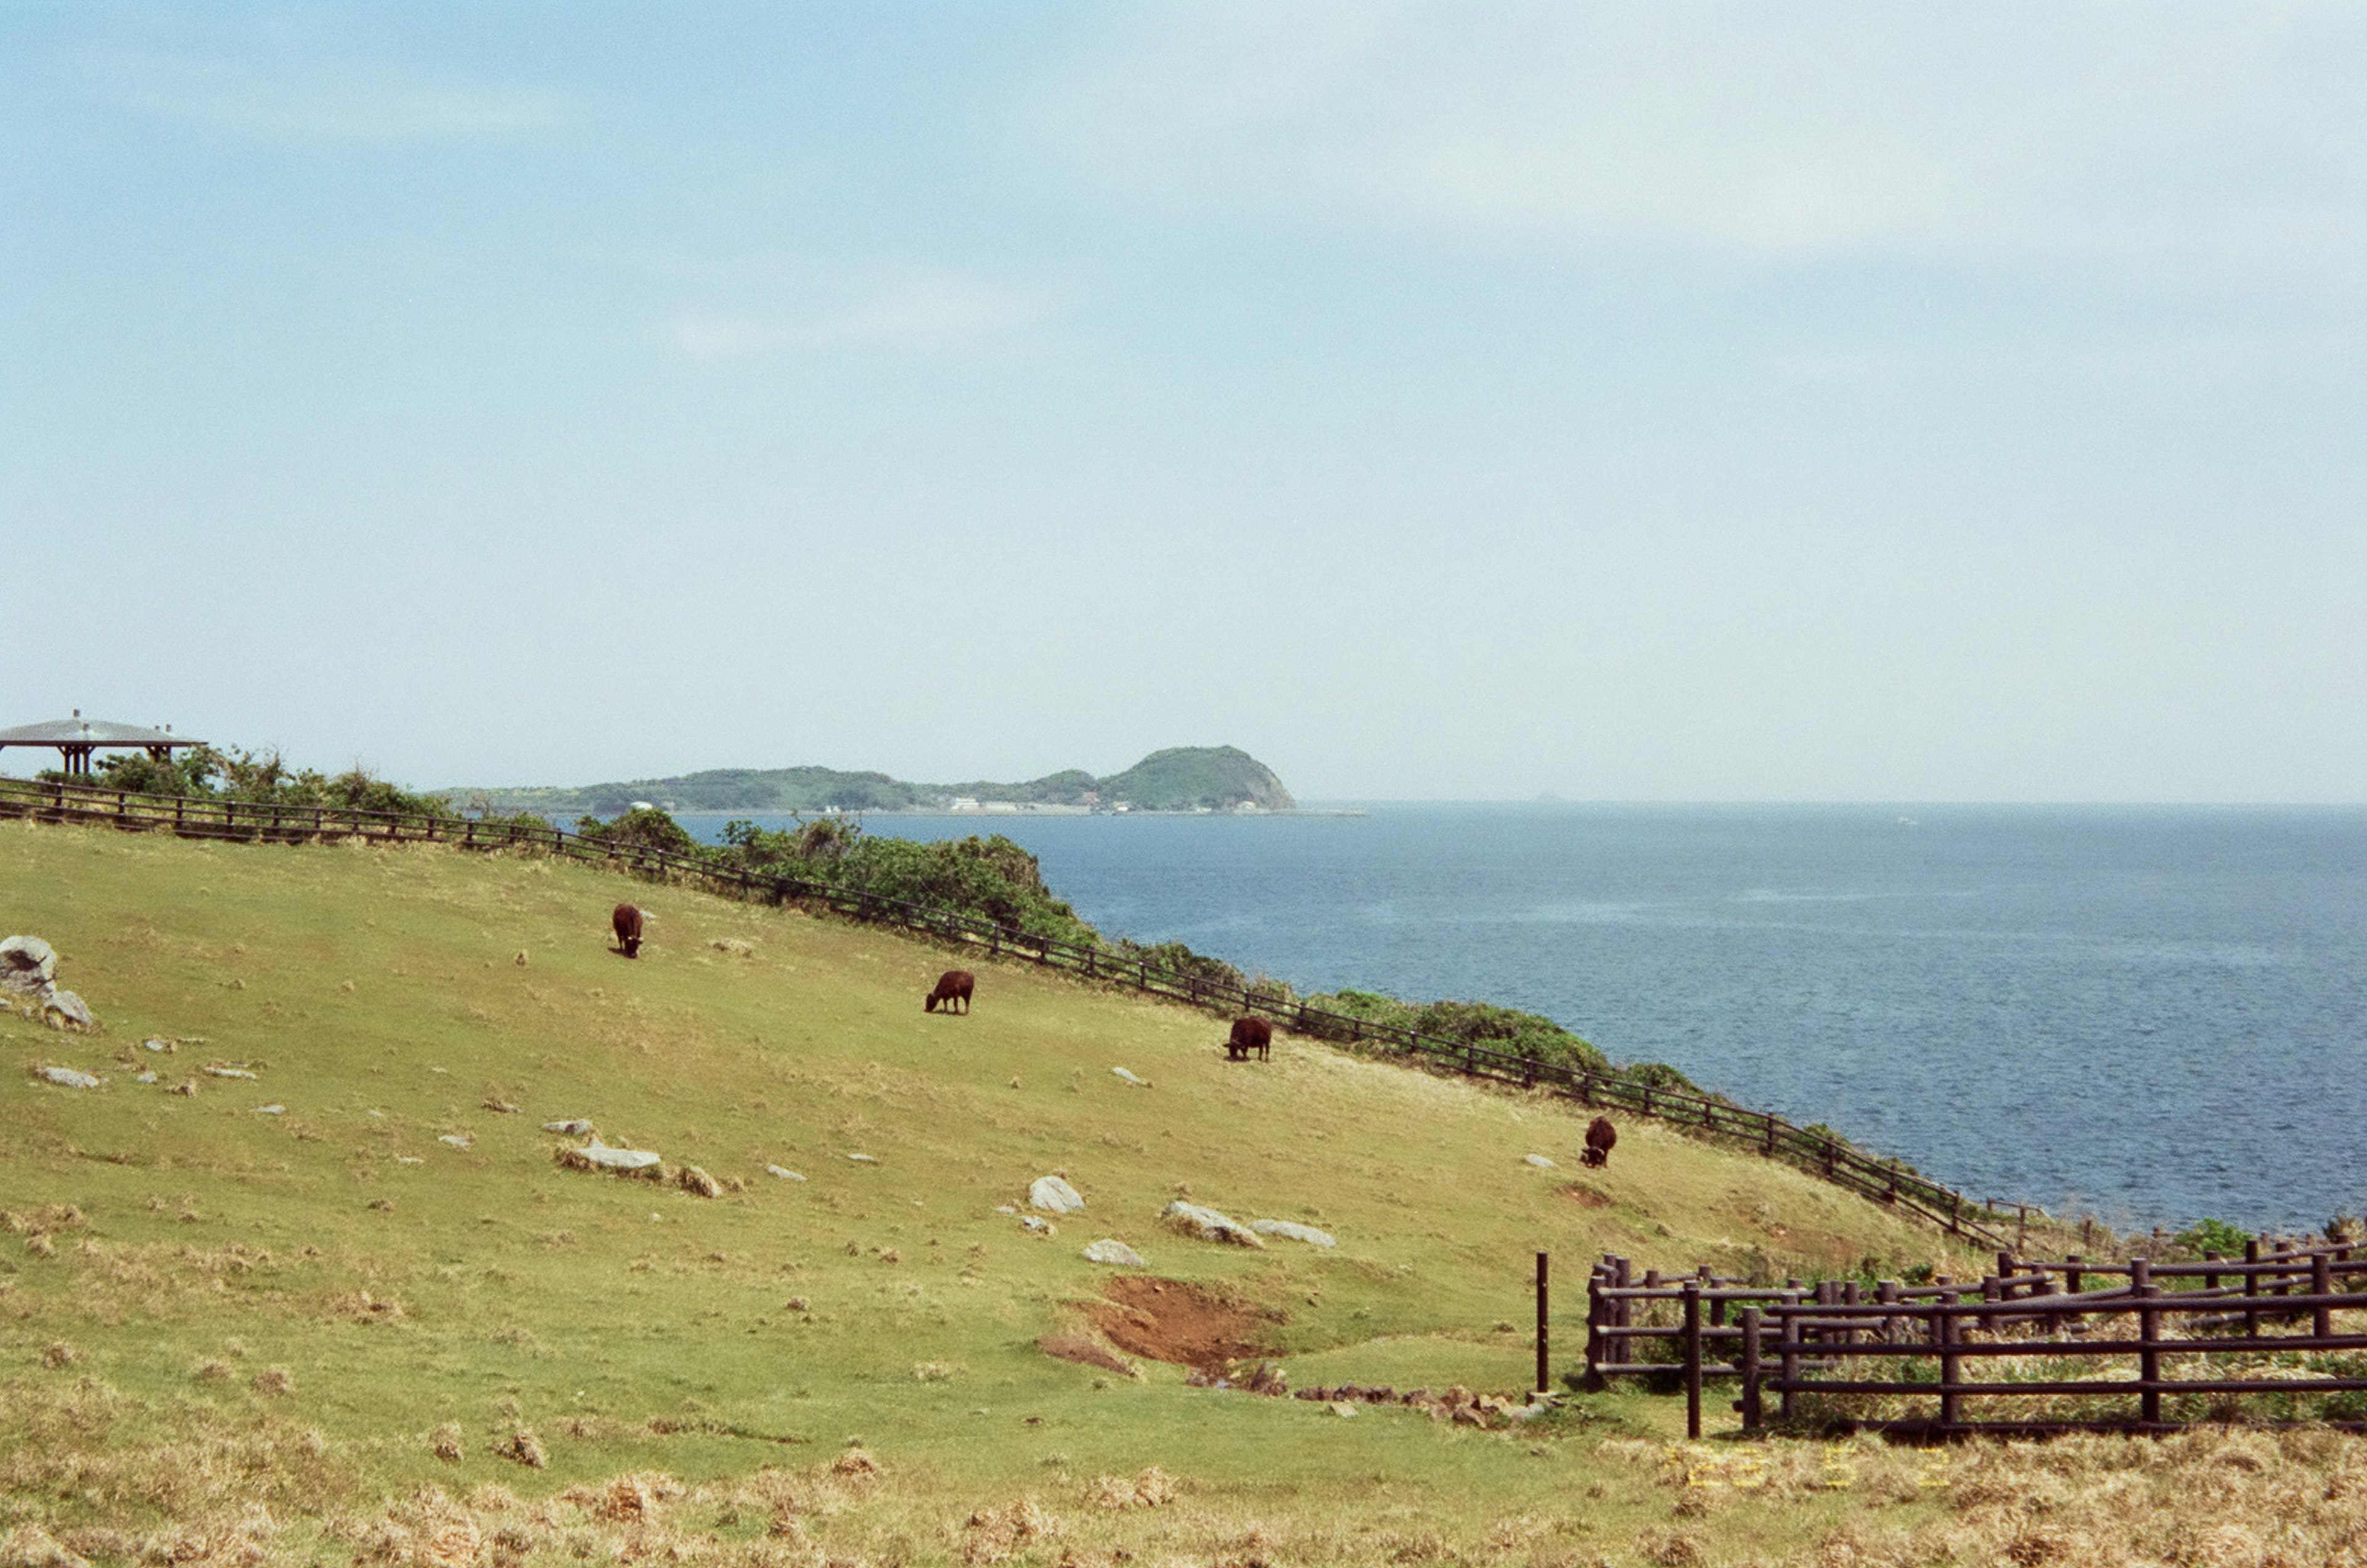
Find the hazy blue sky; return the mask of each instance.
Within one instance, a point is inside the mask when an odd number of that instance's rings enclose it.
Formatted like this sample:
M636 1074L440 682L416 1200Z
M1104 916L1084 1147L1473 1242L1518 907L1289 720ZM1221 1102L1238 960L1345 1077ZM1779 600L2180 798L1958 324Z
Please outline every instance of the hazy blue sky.
M1116 769L1161 744L1239 742L1308 797L2367 799L2367 9L2303 5L1174 6L41 6L0 10L0 723L92 711L427 783L565 782L723 765L821 761L934 779Z

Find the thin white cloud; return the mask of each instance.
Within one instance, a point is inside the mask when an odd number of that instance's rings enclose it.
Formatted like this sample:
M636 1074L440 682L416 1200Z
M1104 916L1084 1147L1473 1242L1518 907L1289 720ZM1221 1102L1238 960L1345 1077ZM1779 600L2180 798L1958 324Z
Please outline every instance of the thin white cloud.
M1681 247L1743 263L1904 254L1954 262L2033 257L2225 278L2260 271L2351 288L2367 255L2367 118L2357 111L2367 59L2367 13L2352 6L2086 4L1941 8L1867 3L1774 6L1674 1L1656 6L1193 4L1130 28L1070 79L1047 105L1043 122L1078 166L1128 197L1386 226L1481 243L1570 242Z
M117 56L95 62L108 96L126 107L149 114L261 139L375 142L463 141L515 136L560 128L574 117L567 96L542 88L436 81L370 67L309 64L301 73L272 70L230 61L149 56Z
M934 273L902 276L879 283L835 307L791 312L685 313L668 323L665 334L674 349L690 358L708 361L845 347L881 346L924 352L954 348L1005 334L1048 318L1052 302L1042 293L952 274Z

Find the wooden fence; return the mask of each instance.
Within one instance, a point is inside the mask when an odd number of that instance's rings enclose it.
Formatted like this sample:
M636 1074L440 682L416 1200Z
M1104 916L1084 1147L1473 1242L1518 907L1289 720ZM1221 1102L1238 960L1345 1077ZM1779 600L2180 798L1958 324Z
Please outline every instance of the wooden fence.
M644 877L703 885L735 896L830 910L853 919L887 924L1229 1014L1261 1013L1296 1032L1334 1043L1378 1046L1446 1070L1694 1128L1807 1170L1865 1197L1922 1217L1955 1235L1999 1246L2018 1205L1978 1202L1893 1160L1877 1159L1831 1136L1717 1099L1651 1085L1609 1071L1555 1064L1308 1006L1257 988L1194 976L1099 948L1026 932L974 916L797 877L749 871L697 856L599 840L546 824L145 795L74 784L0 779L0 816L171 832L186 838L297 844L338 840L439 843L470 850L527 850L612 866Z
M1828 1280L1753 1287L1699 1268L1692 1276L1635 1275L1630 1259L1608 1255L1591 1271L1586 1370L1592 1384L1637 1375L1682 1381L1690 1435L1699 1437L1704 1380L1738 1380L1743 1431L1761 1431L1772 1394L1778 1423L1799 1420L1813 1398L1815 1424L1864 1427L1901 1435L2034 1434L2078 1429L2167 1431L2200 1419L2298 1420L2312 1398L2367 1392L2367 1363L2326 1360L2367 1352L2367 1316L2337 1325L2337 1314L2367 1314L2367 1248L2352 1244L2263 1248L2252 1241L2241 1260L2208 1255L2202 1262L2023 1260L2001 1249L1996 1271L1976 1283ZM1968 1401L2049 1401L2043 1413L1986 1419L1967 1411ZM1922 1415L1852 1416L1850 1402L1913 1400Z

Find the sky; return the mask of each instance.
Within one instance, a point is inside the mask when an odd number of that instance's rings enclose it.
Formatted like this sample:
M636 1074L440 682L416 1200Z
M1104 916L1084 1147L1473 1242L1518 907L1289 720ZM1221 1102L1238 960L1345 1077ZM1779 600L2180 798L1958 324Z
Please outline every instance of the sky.
M108 6L17 0L0 12L0 726L85 712L426 785L590 782L719 767L821 763L936 780L1116 771L1162 745L1240 744L1308 799L2367 801L2367 9L2301 5L1227 4Z

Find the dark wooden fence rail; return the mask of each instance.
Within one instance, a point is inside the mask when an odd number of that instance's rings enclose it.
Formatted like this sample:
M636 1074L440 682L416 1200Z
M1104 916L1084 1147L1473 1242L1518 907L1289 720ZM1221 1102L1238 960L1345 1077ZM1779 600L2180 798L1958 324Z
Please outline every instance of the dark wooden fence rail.
M746 897L819 908L860 919L889 924L1229 1014L1259 1011L1297 1032L1337 1043L1382 1046L1463 1074L1702 1129L1787 1161L1869 1198L1921 1216L1954 1234L2000 1246L2011 1208L1976 1201L1895 1161L1883 1160L1773 1114L1584 1066L1560 1066L1289 1001L1275 994L1172 970L1102 949L1017 931L980 918L791 876L752 872L653 848L611 843L544 824L144 795L72 784L0 779L0 816L102 824L200 839L291 843L343 839L446 844L470 850L527 850L609 865L646 877L699 883Z
M1948 1436L1977 1431L2031 1433L2080 1429L2168 1430L2182 1423L2164 1417L2163 1397L2300 1396L2367 1391L2367 1364L2312 1373L2301 1357L2367 1351L2367 1332L2336 1332L2336 1313L2367 1313L2367 1247L2344 1243L2263 1249L2254 1241L2242 1259L2207 1256L2200 1262L2027 1260L2000 1250L1997 1271L1972 1284L1941 1277L1923 1284L1832 1280L1754 1287L1701 1268L1690 1276L1636 1275L1630 1259L1608 1255L1592 1269L1589 1287L1587 1373L1597 1385L1621 1376L1679 1376L1688 1397L1688 1433L1700 1436L1703 1381L1738 1378L1744 1431L1761 1429L1767 1394L1778 1398L1778 1420L1795 1417L1799 1396L1886 1395L1934 1400L1931 1415L1864 1423L1897 1432ZM1980 1421L1965 1415L1967 1399L2055 1397L2123 1407L2078 1416ZM2099 1363L2090 1375L2026 1378L1967 1375L1965 1364L2004 1366L2015 1359ZM2267 1372L2212 1377L2212 1361L2234 1359ZM2135 1357L2135 1376L2113 1378L2102 1361ZM2201 1362L2205 1375L2169 1376L2170 1361Z

